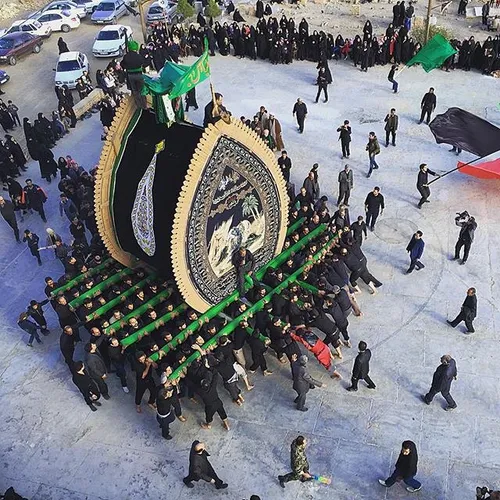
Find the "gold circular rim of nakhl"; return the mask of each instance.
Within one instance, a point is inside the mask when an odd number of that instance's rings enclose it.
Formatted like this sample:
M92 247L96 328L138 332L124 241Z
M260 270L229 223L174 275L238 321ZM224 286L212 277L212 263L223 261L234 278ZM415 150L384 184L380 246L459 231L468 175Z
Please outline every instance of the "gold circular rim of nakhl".
M240 143L258 156L268 169L275 180L279 198L279 206L283 208L282 217L277 239L273 253L274 257L280 253L285 242L288 219L288 211L284 209L288 204L288 198L285 181L275 155L258 135L246 125L233 117L228 124L222 119L215 124L210 124L205 130L192 156L178 199L174 217L172 236L171 252L172 266L177 286L187 304L197 311L203 313L214 305L208 302L201 297L190 275L187 263L187 250L185 242L187 235L187 222L192 204L200 178L220 137L227 136Z
M117 109L103 145L95 177L94 196L95 217L99 234L106 248L112 257L127 267L134 267L141 261L121 248L116 235L112 214L113 186L113 175L115 165L126 145L126 133L133 119L141 116L136 114L139 110L133 98L129 96L124 98Z

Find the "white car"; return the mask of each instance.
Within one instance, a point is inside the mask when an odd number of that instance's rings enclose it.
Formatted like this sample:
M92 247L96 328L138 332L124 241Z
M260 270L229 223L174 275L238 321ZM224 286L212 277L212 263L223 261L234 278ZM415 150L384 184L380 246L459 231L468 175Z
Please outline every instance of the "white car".
M45 38L51 36L52 29L48 25L43 25L34 19L29 19L27 20L19 20L12 23L11 27L5 30L0 30L0 36L7 34L21 32L26 32L38 36Z
M59 12L46 12L39 15L36 20L43 25L50 27L52 31L61 31L66 33L73 29L80 27L80 20L78 16L74 14L73 15L64 11Z
M96 57L103 57L122 56L126 50L126 41L132 37L133 33L132 29L128 26L115 24L113 25L109 25L105 27L100 31L95 39L92 50L93 55Z
M100 0L74 0L74 3L81 7L84 7L87 14L92 14L95 9L100 2Z
M42 9L41 8L40 13L51 12L59 12L63 11L71 13L77 15L80 19L85 18L87 13L85 7L69 0L63 0L59 1L54 1L50 3Z
M67 85L69 89L74 89L77 83L76 80L82 77L84 71L89 71L90 66L86 55L80 52L74 51L70 51L60 55L55 72L55 85L60 86Z

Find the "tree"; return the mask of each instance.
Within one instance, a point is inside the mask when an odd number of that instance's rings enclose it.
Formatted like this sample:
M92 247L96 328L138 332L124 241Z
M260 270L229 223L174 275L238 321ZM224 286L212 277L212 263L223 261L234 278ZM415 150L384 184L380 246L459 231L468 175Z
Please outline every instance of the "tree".
M257 199L253 194L249 194L244 198L242 206L242 212L244 216L252 216L254 220L258 220L257 219L259 215L258 213L259 203Z
M216 18L220 16L221 14L221 10L219 6L217 5L216 0L208 0L208 4L205 8L205 15L209 17Z
M189 0L179 0L177 6L177 12L182 15L186 19L191 17L195 14L195 10L193 6L187 1Z

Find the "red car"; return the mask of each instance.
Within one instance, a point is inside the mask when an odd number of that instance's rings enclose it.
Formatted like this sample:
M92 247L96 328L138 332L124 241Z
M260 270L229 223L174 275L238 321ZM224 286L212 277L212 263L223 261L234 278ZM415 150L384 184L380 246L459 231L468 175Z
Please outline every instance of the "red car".
M26 33L21 32L17 33L13 33L5 35L0 38L0 62L7 62L11 65L15 65L19 57L25 54L33 52L38 53L40 52L43 41L41 37Z

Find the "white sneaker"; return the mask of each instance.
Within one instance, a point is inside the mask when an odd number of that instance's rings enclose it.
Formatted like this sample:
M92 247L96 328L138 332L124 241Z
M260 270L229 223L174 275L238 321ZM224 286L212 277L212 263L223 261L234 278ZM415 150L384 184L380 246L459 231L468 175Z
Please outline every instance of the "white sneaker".
M387 485L385 481L386 480L380 479L377 481L382 485L386 487L387 487Z
M130 392L128 388L129 387L124 386L126 387L122 387L123 391L128 394Z
M419 488L414 488L409 486L405 489L408 491L414 493L412 492L417 492L421 490L422 486L417 487Z

